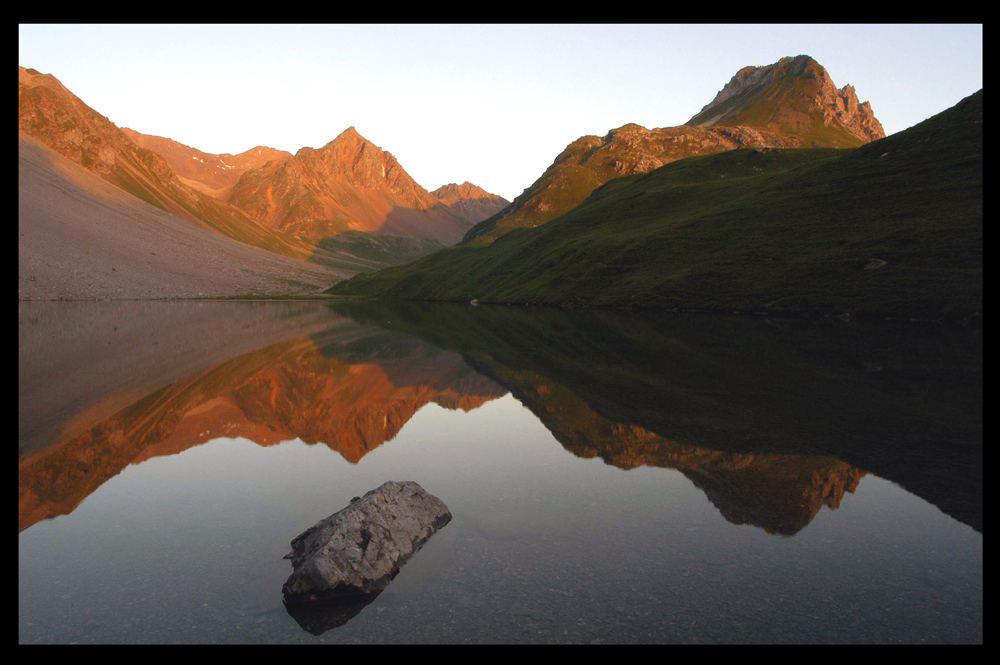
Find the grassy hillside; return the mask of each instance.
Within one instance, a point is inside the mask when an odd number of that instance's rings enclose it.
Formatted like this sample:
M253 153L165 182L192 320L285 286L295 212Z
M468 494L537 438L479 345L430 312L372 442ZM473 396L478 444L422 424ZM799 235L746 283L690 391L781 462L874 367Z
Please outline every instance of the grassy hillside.
M801 55L761 67L748 66L739 71L708 106L682 126L648 129L630 122L601 137L585 135L568 145L549 168L506 208L468 230L461 244L483 247L513 229L540 226L580 205L597 187L615 178L643 173L684 158L707 155L739 148L852 148L884 137L884 132L867 102L859 103L851 85L838 90L826 70L809 56Z
M682 159L749 147L798 147L798 141L790 142L778 134L746 127L713 127L709 128L686 126L650 129L631 123L610 131L605 137L584 136L570 144L544 173L507 208L480 222L467 232L461 244L478 247L490 244L497 238L515 229L537 227L566 213L579 205L601 185L622 176L646 173L662 166ZM825 144L817 147L833 147Z
M903 316L968 316L982 311L982 95L981 90L948 110L905 131L855 149L740 150L678 161L648 173L609 181L570 212L540 227L514 230L487 247L454 246L411 263L337 283L328 292L391 298L641 308L676 308Z

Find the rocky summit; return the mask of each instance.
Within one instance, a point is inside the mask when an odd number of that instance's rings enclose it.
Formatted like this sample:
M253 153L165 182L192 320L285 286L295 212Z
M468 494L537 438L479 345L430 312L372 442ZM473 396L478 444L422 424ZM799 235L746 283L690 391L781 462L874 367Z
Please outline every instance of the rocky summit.
M302 148L292 157L246 171L230 192L228 201L269 227L316 242L347 231L376 231L386 234L431 238L446 245L458 241L469 228L484 217L474 209L470 218L463 209L444 203L413 180L392 154L375 145L350 127L320 149Z
M826 69L808 55L786 57L773 64L759 67L749 66L738 71L709 104L688 121L689 125L705 127L720 125L750 125L780 133L795 147L847 147L885 138L884 130L874 114L869 102L860 102L852 85L846 85L838 90Z
M578 206L598 187L617 177L648 172L680 159L742 148L856 147L885 135L868 102L859 103L852 85L837 89L826 70L807 55L783 59L766 67L743 67L709 104L684 126L650 129L631 123L608 132L605 136L584 136L569 144L538 179L502 211L474 226L462 241L474 245L486 245L512 229L539 226Z
M467 181L461 184L450 183L430 192L438 200L454 212L470 219L480 220L485 219L505 208L509 203L506 199L491 193Z

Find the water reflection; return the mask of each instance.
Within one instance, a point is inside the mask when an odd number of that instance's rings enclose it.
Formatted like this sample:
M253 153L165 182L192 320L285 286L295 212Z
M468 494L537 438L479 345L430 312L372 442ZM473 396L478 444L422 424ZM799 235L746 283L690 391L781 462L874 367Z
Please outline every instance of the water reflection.
M33 375L54 377L30 315L22 323L21 453L19 457L19 530L72 510L93 491L130 464L180 452L220 436L248 438L263 447L291 439L328 446L353 464L393 437L420 408L432 402L451 409L470 410L510 392L537 416L567 451L625 469L646 466L680 469L731 523L755 525L773 534L792 535L806 526L823 506L834 509L869 470L900 484L976 529L981 529L981 419L978 332L934 330L917 335L904 326L870 328L712 317L650 317L448 306L270 305L272 309L218 308L176 308L171 313L184 361L154 370L171 340L120 347L121 354L131 354L117 375L143 378L142 392L128 382L120 394L107 385L99 396L86 379L61 384L62 404L45 404L48 415L71 414L48 428L48 440L24 423L42 422L23 367L30 365ZM133 309L115 309L102 321L88 320L89 344L135 326L149 331L147 316L164 317L162 306L138 316ZM231 354L220 361L219 336L191 334L206 313L217 328L232 332ZM239 331L248 339L273 341L249 350ZM91 358L106 368L111 350ZM86 358L77 358L79 375L87 376ZM177 377L177 365L198 369ZM50 364L66 361L55 353Z
M327 328L308 336L298 336L239 355L165 385L120 410L37 451L19 456L19 530L23 530L40 520L71 512L82 500L125 467L159 456L177 454L218 437L243 437L265 447L291 439L328 446L354 464L373 449L394 438L403 425L424 405L433 402L447 408L469 410L506 393L496 383L472 370L456 352L445 352L414 338L327 315Z
M335 309L360 321L419 336L442 348L459 351L474 368L498 380L534 412L569 450L625 467L643 463L682 469L736 522L762 512L749 506L779 505L775 492L791 478L833 507L857 482L859 468L891 480L979 531L982 527L982 340L979 328L900 322L852 324L829 320L809 321L716 316L646 315L441 305L344 303ZM784 534L802 518L757 519L756 523ZM749 480L755 467L775 481ZM799 489L787 493L786 507L794 504ZM706 455L716 461L701 464L687 462ZM747 471L737 483L734 469ZM670 453L697 448L699 453ZM814 506L816 497L801 501Z
M23 641L260 641L264 642L565 641L677 642L981 640L981 536L955 520L981 530L981 330L906 324L853 324L709 316L665 316L473 307L308 303L30 303L19 306L19 433L20 633ZM280 601L288 540L362 491L412 474L455 506L456 526L430 542L378 599L365 606L290 612Z
M380 594L382 590L368 594L359 594L334 601L330 601L314 604L293 604L283 603L286 611L302 629L313 635L319 635L345 624L352 619L375 600Z

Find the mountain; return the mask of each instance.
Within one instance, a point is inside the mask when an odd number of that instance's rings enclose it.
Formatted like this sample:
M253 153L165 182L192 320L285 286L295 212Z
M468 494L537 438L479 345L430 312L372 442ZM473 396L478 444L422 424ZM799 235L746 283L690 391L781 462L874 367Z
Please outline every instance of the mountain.
M619 177L647 172L672 162L689 157L731 150L743 147L781 147L787 144L779 135L746 127L703 128L687 127L648 129L636 124L629 124L611 131L603 137L584 136L569 144L548 169L536 181L501 212L477 224L463 237L463 245L484 246L513 229L536 227L564 214L584 201L588 195L602 184Z
M808 56L798 56L764 67L743 67L706 107L683 127L648 129L632 123L611 131L603 137L584 136L569 144L548 169L507 208L470 229L462 242L480 247L515 228L533 227L547 222L579 205L594 189L613 178L648 172L679 159L747 147L854 147L885 136L867 101L859 105L852 86L836 89L825 69Z
M442 203L454 212L464 217L481 221L500 211L509 204L507 200L497 195L489 193L481 188L466 181L460 185L453 183L445 185L430 193Z
M884 129L874 115L869 102L860 103L852 85L837 89L825 68L808 56L801 55L793 58L787 57L767 66L742 68L726 85L717 96L686 124L700 127L743 125L765 128L791 140L800 147L853 147L885 137Z
M904 131L854 149L743 149L677 161L645 174L616 178L596 190L581 206L541 226L507 234L486 247L459 246L404 265L338 283L327 292L393 298L616 307L921 317L976 317L982 312L982 94L981 90L947 110Z
M22 260L36 267L21 274L22 292L28 298L102 297L187 296L200 294L287 293L289 287L309 290L329 280L414 259L456 241L473 224L507 203L472 186L442 191L445 201L415 184L393 157L348 130L320 151L304 148L295 155L261 145L237 155L206 153L173 140L121 128L80 100L53 76L19 66L19 128L22 158L36 165L19 180L39 194L61 179L52 201L22 196L21 230L36 237L42 228L55 243L40 242L19 248ZM177 251L176 225L145 209L141 217L158 219L154 224L129 225L136 203L104 190L94 201L94 183L87 181L82 192L69 191L86 180L62 164L40 180L35 177L58 161L43 155L42 146L141 201L187 223L274 254L324 266L301 268L266 256L248 264L245 250L212 254L211 261ZM61 233L52 224L57 219L95 255L52 254ZM267 266L268 282L244 279L258 265ZM102 228L96 210L108 206L114 223ZM102 274L129 262L131 278ZM56 201L68 204L53 217L35 220L43 206L51 216ZM118 266L96 265L94 256L113 257ZM271 279L280 264L289 269L280 284ZM219 275L234 273L236 278L212 283L213 266ZM154 261L144 270L146 258L174 256L178 261ZM73 198L86 200L75 220ZM209 238L202 249L215 248L220 244ZM326 272L317 284L314 274ZM107 233L113 225L117 237ZM111 255L106 250L120 244Z
M40 141L20 131L18 179L18 300L125 298L160 298L239 295L284 295L319 291L332 280L355 274L358 270L340 270L275 253L234 239L143 201L59 154Z
M128 128L122 128L123 132L139 146L156 153L163 158L182 182L215 198L225 200L231 188L247 170L263 166L270 161L287 159L292 156L288 152L264 146L257 146L237 155L226 153L219 155L203 152L168 138L143 134Z
M156 207L234 239L282 255L305 259L312 255L311 248L261 225L238 209L182 182L160 155L139 145L106 117L93 110L68 90L54 76L19 67L19 130L41 142L56 152L134 196Z
M443 244L456 243L470 227L482 218L476 206L458 206L457 202L466 198L458 193L448 204L418 185L392 155L370 142L351 126L322 148L302 148L291 158L271 162L245 172L231 190L227 200L264 225L315 244L349 230L431 239Z

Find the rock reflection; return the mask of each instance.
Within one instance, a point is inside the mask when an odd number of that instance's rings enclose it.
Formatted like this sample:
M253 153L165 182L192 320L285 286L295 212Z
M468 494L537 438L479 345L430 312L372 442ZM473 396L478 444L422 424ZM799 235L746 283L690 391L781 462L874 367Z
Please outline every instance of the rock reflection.
M358 594L320 603L304 604L298 604L283 602L286 611L299 625L304 630L314 635L320 635L334 628L341 626L351 620L380 595L381 591L375 593L365 594Z

